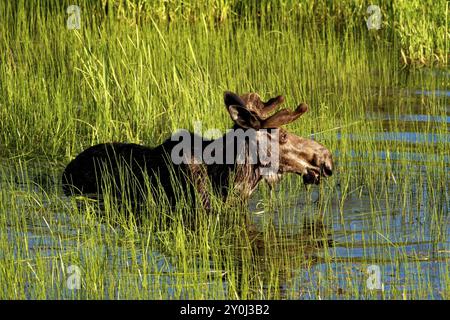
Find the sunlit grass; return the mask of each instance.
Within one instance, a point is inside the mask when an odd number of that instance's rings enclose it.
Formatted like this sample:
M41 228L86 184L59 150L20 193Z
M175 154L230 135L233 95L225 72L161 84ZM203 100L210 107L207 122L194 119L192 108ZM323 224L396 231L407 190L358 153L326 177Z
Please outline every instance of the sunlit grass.
M82 30L67 30L63 14L45 19L36 12L37 27L25 28L26 10L18 10L19 23L1 33L0 94L0 154L3 159L0 169L0 298L25 299L29 298L146 299L325 299L336 298L361 299L393 298L400 299L449 299L448 142L448 121L403 121L403 115L430 115L446 119L449 99L435 92L449 90L447 70L405 70L401 53L403 43L387 41L387 32L372 33L351 23L343 33L332 18L300 26L281 22L263 26L250 18L240 23L202 21L166 25L157 19L136 23L123 13L120 19L85 18ZM287 129L305 137L312 136L332 150L336 161L335 175L317 187L304 187L299 177L288 176L274 192L262 184L248 207L214 200L211 212L195 209L183 201L174 209L164 202L158 205L150 198L137 216L128 200L118 203L107 195L101 205L93 199L63 197L60 182L62 169L75 155L92 144L109 141L124 141L156 146L178 128L193 129L194 121L202 121L203 129L218 128L224 131L231 126L221 98L225 89L241 93L255 91L267 98L283 93L287 107L293 108L302 101L309 103L310 111ZM368 290L366 269L370 264L380 266L385 290ZM81 289L70 290L70 265L80 268ZM231 17L230 8L212 6L215 14ZM206 8L191 7L182 20ZM416 141L399 133L419 133ZM163 10L174 10L175 1ZM416 59L430 55L418 52Z

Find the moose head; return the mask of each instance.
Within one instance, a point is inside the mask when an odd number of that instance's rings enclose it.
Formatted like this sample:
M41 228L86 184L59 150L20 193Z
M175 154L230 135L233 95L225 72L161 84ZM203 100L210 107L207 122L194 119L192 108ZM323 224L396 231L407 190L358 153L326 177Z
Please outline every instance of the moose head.
M265 177L265 180L271 184L277 181L283 173L295 173L301 175L305 184L319 184L321 177L327 177L332 175L333 168L333 164L331 152L321 144L313 140L304 138L288 132L281 127L290 123L296 120L309 109L305 103L300 104L295 110L282 109L269 116L269 114L285 101L283 96L278 96L270 99L266 102L263 102L258 94L254 93L248 93L241 96L231 92L225 92L224 97L224 101L231 118L235 124L235 128L252 129L265 132L269 139L273 139L272 130L260 130L263 129L278 129L278 133L277 137L279 141L278 149L279 155L279 162L278 171L275 176Z

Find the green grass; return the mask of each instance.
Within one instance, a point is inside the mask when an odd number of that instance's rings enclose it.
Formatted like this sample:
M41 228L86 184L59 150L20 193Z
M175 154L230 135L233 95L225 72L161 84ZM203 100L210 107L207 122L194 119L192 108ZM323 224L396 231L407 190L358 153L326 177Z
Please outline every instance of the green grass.
M448 99L436 91L449 91L445 36L448 28L445 1L419 6L419 2L396 1L394 6L379 2L385 17L381 31L368 31L365 26L366 2L346 1L323 5L288 0L284 6L264 1L245 6L242 1L231 1L161 2L115 2L105 17L101 9L82 1L82 29L67 30L65 5L44 1L31 3L19 1L0 6L0 200L0 298L177 299L181 298L204 299L328 299L336 298L359 299L450 299L448 195L448 121L403 121L402 116L420 114L448 118ZM337 164L334 176L318 187L304 188L300 177L288 176L274 193L261 184L248 209L233 203L214 202L214 215L195 211L183 202L173 212L164 204L156 205L150 198L141 221L135 220L129 205L119 205L107 197L100 217L98 204L90 199L63 197L59 178L66 163L89 145L109 141L126 141L155 146L179 128L193 129L194 121L202 121L203 129L218 128L225 131L231 124L221 98L225 90L260 93L265 99L283 93L290 108L305 100L311 110L287 129L305 137L315 133L315 138L333 151ZM368 265L380 265L385 291L370 291L366 285ZM70 290L67 285L70 264L81 269L81 290ZM394 140L383 132L400 134L411 131L426 141ZM443 69L412 68L404 63L416 66L438 63ZM423 90L433 93L414 94Z

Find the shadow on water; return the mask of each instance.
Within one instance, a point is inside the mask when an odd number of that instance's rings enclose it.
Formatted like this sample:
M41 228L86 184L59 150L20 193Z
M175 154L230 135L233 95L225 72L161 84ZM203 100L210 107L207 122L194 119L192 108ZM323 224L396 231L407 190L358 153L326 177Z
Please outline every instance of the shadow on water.
M247 298L254 296L259 296L268 299L290 299L295 298L296 292L292 292L292 285L295 281L297 270L319 263L322 259L319 251L333 246L333 241L328 230L321 221L317 219L313 221L306 220L300 225L296 225L296 232L286 232L280 229L274 224L268 225L263 233L255 223L248 225L246 230L242 231L241 238L248 238L248 247L242 247L237 240L233 247L233 251L237 265L235 282L235 287L229 288L234 294L230 295L238 299ZM247 251L251 252L252 261L242 261L243 257L248 257ZM242 270L244 264L246 269Z

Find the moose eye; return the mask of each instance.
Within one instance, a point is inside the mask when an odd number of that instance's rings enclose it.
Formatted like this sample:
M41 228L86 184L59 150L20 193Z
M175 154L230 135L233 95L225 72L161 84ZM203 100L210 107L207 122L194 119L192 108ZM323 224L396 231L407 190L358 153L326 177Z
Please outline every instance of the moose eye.
M283 144L287 142L287 133L285 132L280 132L279 138L280 144Z

